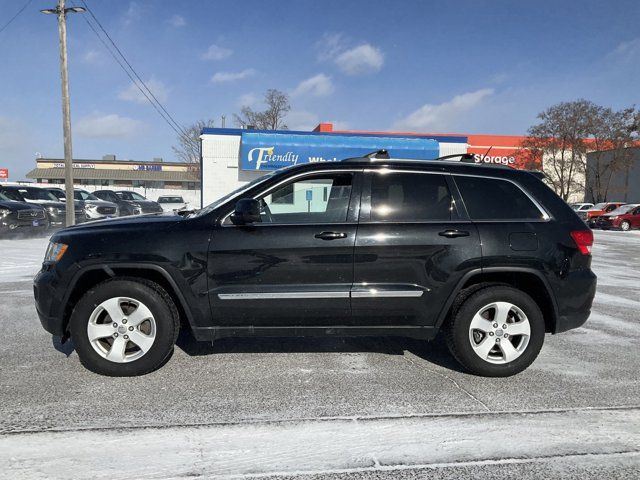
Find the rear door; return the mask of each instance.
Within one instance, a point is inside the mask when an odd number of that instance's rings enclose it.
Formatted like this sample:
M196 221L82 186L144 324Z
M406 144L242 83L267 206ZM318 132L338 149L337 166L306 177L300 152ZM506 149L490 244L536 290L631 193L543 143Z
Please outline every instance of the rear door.
M474 225L457 210L448 174L436 172L379 169L366 172L363 188L362 204L354 257L354 283L351 295L354 321L358 326L409 328L434 326L440 312L457 284L468 271L480 267L481 253L478 233Z
M350 290L353 280L353 254L360 197L357 172L340 170L303 174L282 182L255 196L262 204L261 222L244 226L234 225L228 217L213 229L208 258L209 297L216 326L231 328L326 327L346 325L350 323Z

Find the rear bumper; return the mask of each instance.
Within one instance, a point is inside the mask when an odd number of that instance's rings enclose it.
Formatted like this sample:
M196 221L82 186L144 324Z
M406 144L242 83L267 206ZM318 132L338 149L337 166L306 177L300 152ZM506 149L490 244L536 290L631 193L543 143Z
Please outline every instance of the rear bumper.
M590 315L593 301L596 292L597 278L595 274L590 270L578 270L570 273L563 281L556 294L559 303L558 308L558 313L553 333L559 333L580 327L585 323Z

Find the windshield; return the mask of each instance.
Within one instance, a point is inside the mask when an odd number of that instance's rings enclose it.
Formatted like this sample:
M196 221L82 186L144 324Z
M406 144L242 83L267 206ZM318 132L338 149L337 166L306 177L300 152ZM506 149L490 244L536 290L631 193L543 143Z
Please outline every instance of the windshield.
M36 188L20 188L19 191L22 196L27 200L40 201L50 201L57 202L60 200L54 195L48 191Z
M26 201L25 200L20 194L18 191L14 190L6 189L8 190L2 190L1 193L3 194L11 200L22 202Z
M124 191L122 192L116 192L117 196L124 200L145 200L147 199L143 196L135 192Z
M99 198L92 194L88 192L81 190L76 190L78 191L74 191L74 198L77 200L99 200Z
M209 205L198 211L193 214L193 216L201 216L206 214L212 211L224 203L228 200L243 193L248 190L266 181L274 176L278 171L272 171L272 172L263 176L257 178L229 193L220 198Z
M628 212L638 206L639 205L633 204L628 204L619 207L611 212L610 211L610 215L619 215L624 214Z
M184 203L184 201L182 197L176 196L172 197L161 197L158 199L158 203Z
M591 208L594 210L603 210L606 205L606 203L597 203L596 205Z

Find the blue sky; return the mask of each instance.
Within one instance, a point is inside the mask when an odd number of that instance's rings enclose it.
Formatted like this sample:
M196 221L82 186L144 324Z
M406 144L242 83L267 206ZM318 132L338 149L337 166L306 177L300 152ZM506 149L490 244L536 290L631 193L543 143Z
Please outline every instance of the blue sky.
M347 129L510 134L524 134L540 111L557 102L584 97L603 105L619 108L640 103L640 4L636 1L439 1L239 1L85 0L138 72L178 122L185 125L199 119L227 117L227 127L243 103L258 109L265 89L276 88L291 94L292 111L287 121L291 129L308 129L326 120ZM34 166L36 152L50 158L63 156L56 17L41 15L37 10L52 6L56 0L35 0L0 36L0 167L9 167L11 179L19 179ZM74 158L99 158L110 152L122 159L148 160L156 156L172 161L176 134L140 96L79 14L72 16L68 24L74 151ZM1 26L25 3L21 0L0 0Z

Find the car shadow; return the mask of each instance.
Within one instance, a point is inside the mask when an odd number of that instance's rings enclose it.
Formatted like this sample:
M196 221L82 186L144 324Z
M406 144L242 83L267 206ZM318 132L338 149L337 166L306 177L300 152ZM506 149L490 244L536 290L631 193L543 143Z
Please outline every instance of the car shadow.
M375 337L240 337L221 338L212 342L198 342L189 330L182 330L175 345L189 356L203 356L221 354L246 353L375 353L390 355L404 355L408 352L429 363L459 372L463 371L457 362L450 353L445 344L444 339L439 336L431 341L401 337L380 336Z

